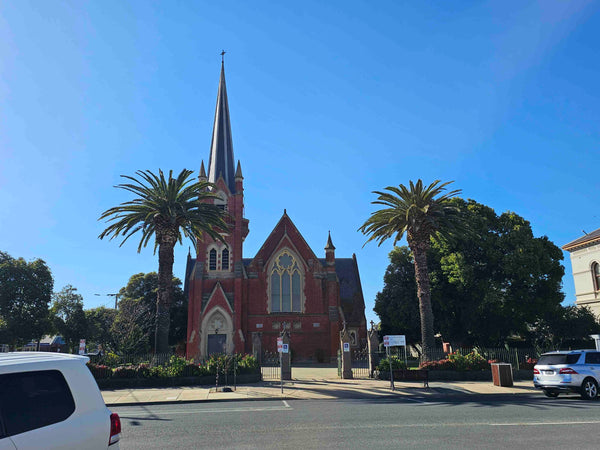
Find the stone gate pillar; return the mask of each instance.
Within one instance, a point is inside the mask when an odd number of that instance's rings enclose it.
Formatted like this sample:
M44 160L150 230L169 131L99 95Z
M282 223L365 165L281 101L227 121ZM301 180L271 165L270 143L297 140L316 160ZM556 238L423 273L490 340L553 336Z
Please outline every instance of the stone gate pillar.
M351 339L350 334L346 331L346 327L344 322L344 327L340 334L340 346L342 358L342 379L352 379L353 377L352 371L351 354L351 346L350 348Z
M378 363L376 353L379 348L379 336L378 331L374 329L372 321L371 331L368 332L367 339L369 358L369 377L372 378L374 377L374 373Z
M281 336L283 340L284 349L287 344L288 353L281 353L281 375L283 380L292 380L291 373L291 355L290 338L290 334L288 330L284 328L285 329L281 332Z
M253 332L252 335L252 352L254 357L255 357L259 364L262 364L262 346L261 337L262 333L260 332Z

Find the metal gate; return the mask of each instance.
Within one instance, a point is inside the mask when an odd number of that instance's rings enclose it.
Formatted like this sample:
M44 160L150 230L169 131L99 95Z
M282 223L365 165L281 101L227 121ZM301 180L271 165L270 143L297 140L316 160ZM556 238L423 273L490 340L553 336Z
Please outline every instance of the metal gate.
M267 381L272 380L280 380L280 358L278 353L274 352L265 351L262 355L261 360L261 369L262 379Z
M351 350L351 362L353 378L368 378L372 375L369 372L369 354L368 347L365 347L362 349Z

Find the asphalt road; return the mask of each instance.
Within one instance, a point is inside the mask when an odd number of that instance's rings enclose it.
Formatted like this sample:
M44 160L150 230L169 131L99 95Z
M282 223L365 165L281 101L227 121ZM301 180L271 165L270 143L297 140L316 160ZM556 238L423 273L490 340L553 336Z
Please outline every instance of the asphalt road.
M548 399L540 395L527 396L468 396L440 401L431 401L418 397L408 397L403 399L315 401L308 400L272 401L247 401L125 407L112 408L122 419L121 449L265 448L319 449L324 448L368 448L373 449L418 447L423 448L548 448L599 449L600 402L585 402L574 396Z

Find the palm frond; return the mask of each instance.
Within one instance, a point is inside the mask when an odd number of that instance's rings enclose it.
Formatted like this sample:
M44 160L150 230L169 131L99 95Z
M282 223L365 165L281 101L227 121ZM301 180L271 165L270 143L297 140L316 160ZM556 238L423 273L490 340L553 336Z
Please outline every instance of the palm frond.
M170 170L167 178L161 169L157 174L148 170L135 172L135 176L121 175L127 182L114 186L134 194L135 198L108 209L100 215L99 220L104 220L110 225L99 235L100 239L122 238L121 246L133 235L140 234L138 251L147 246L151 239L155 238L155 252L159 242L159 236L167 232L176 237L178 242L182 243L182 236L189 239L196 245L196 238L207 235L216 240L224 241L220 233L227 229L226 213L208 201L219 198L211 189L215 187L209 182L195 182L191 177L192 171L184 169L177 177L173 178L173 172Z
M441 183L438 179L426 187L420 178L415 184L411 179L408 187L404 185L386 187L384 191L373 191L378 197L372 204L384 206L372 214L358 230L369 237L366 242L375 241L380 245L388 239L394 237L394 245L407 234L418 239L428 240L432 237L445 237L465 228L459 208L450 201L462 191L458 189L449 191L446 189L453 181Z

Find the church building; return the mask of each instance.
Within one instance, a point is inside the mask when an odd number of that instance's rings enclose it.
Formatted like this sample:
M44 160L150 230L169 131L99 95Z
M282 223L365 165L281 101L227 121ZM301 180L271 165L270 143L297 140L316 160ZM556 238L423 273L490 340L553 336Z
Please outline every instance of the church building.
M249 232L249 220L244 217L244 181L240 162L235 166L224 68L222 63L207 173L202 160L198 179L215 183L218 197L214 202L228 212L230 229L224 236L226 244L207 237L198 240L195 259L188 255L185 282L185 291L189 298L186 352L188 358L200 359L214 353L251 353L261 351L276 352L276 339L284 328L289 331L291 339L290 347L295 360L320 362L334 359L340 346L340 332L345 326L355 348L363 347L366 340L365 307L356 257L337 258L331 236L323 234L324 252L320 258L308 244L285 210L270 233L263 231L266 239L256 255L250 258L243 258L243 243Z

